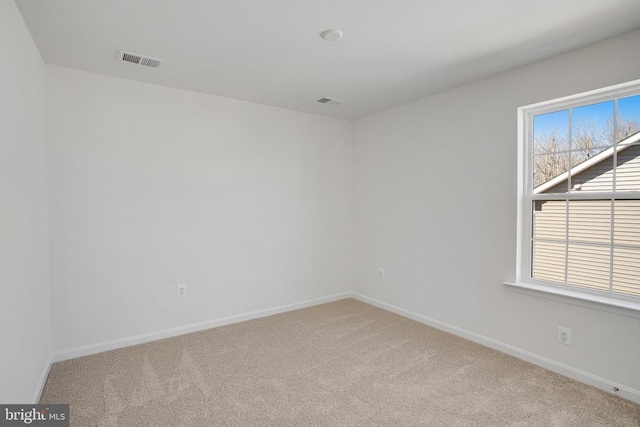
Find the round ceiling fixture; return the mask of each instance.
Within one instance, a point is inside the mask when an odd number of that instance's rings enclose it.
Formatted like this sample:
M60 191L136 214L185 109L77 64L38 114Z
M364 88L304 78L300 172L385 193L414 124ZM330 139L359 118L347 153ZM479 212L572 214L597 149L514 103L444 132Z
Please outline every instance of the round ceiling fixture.
M336 41L342 39L343 35L343 32L339 30L333 29L327 29L320 34L321 38L327 41L331 42Z

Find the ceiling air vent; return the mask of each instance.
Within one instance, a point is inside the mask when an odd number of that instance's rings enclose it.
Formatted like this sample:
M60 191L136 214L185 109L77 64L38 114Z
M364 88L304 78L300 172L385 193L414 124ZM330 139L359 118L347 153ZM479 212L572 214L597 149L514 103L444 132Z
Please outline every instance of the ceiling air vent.
M154 68L158 68L163 62L163 60L159 59L128 52L123 51L119 51L118 55L118 59L123 61L128 62L135 64Z
M338 105L344 102L340 100L323 97L316 100L316 102L328 105Z

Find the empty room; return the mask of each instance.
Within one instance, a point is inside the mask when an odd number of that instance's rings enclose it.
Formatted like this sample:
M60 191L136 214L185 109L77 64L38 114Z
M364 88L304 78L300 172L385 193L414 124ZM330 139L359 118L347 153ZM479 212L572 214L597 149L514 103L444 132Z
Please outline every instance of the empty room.
M640 2L636 0L440 1L428 0L0 0L0 426L640 426Z

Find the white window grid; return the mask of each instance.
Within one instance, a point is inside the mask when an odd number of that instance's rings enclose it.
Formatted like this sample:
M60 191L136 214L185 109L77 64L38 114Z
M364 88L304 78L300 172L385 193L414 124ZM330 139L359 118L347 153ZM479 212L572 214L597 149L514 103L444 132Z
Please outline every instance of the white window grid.
M580 292L637 302L640 298L615 292L613 288L613 278L614 248L635 247L614 242L615 219L615 200L627 200L640 199L640 191L617 191L616 187L617 149L618 100L624 98L640 94L640 79L631 82L518 108L518 132L519 136L518 159L518 233L516 277L518 282L565 288ZM572 174L569 166L567 181L567 189L565 193L554 193L534 194L533 171L534 146L533 141L533 120L534 116L565 110L569 110L568 137L571 142L573 128L572 113L574 109L606 101L614 101L613 140L613 175L612 192L574 190L571 184ZM533 202L538 201L553 201L565 201L566 209L565 223L566 229L565 239L537 239L565 244L565 282L561 283L532 278L533 214ZM569 240L569 202L580 200L611 200L611 234L609 244ZM578 243L592 246L609 247L610 257L608 292L583 286L567 283L569 251L569 243ZM573 151L571 143L568 150L562 152L569 153L569 165L571 165L571 155Z

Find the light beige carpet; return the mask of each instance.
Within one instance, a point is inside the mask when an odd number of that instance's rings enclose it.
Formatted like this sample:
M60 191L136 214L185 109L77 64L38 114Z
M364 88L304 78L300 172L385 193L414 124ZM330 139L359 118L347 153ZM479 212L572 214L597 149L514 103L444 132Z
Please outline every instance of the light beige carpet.
M640 406L509 356L352 299L337 302L54 364L41 399L41 403L70 403L73 426L581 426L640 426Z

